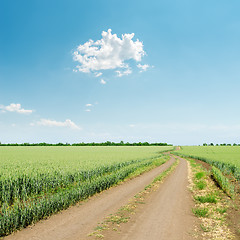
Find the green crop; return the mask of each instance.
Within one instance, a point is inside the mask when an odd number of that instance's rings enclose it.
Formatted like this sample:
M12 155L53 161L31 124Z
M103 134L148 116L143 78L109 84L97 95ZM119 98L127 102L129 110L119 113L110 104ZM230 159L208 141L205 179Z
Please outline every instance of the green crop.
M28 225L67 207L96 193L105 190L123 180L135 172L141 173L140 169L145 169L151 166L160 165L166 161L167 156L161 156L160 152L170 149L172 147L60 147L0 147L0 236L6 235L17 229L19 229Z
M183 146L180 151L176 151L175 153L177 154L181 154L182 156L195 158L205 162L216 167L226 174L231 174L238 180L240 180L240 147L238 146Z
M213 166L212 169L212 174L214 178L219 185L225 193L226 192L230 197L234 197L234 187L229 181L222 173L219 169Z

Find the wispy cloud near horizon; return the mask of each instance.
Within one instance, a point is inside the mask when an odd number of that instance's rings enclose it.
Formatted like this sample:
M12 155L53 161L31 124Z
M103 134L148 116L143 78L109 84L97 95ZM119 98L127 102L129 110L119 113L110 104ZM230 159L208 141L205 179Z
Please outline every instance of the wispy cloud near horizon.
M31 125L33 126L36 125L40 126L57 127L66 127L70 128L74 130L82 130L82 128L74 123L74 122L69 119L66 119L64 122L58 121L47 119L42 119L35 124L32 123Z
M7 106L1 105L0 104L0 109L2 109L2 112L14 112L22 114L30 114L34 111L32 110L27 110L21 107L21 104L17 103L18 104L12 103L11 104Z

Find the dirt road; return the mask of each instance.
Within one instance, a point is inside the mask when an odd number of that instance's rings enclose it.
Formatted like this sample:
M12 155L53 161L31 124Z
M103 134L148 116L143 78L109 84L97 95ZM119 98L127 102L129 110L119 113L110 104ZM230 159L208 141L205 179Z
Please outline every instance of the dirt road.
M193 240L194 226L198 220L194 216L191 211L193 204L190 192L187 188L188 184L187 174L187 162L181 158L177 168L162 184L156 192L151 193L146 202L135 214L128 223L121 225L121 230L120 234L113 231L107 231L105 235L104 239L125 240L127 239L136 240Z
M165 170L175 161L172 157L168 162L140 176L126 182L101 193L96 195L88 200L88 201L72 207L53 216L46 220L40 221L36 225L28 227L7 237L3 238L6 240L78 240L86 239L87 234L93 231L93 228L107 216L110 214L115 212L131 198L144 188L147 185L158 175ZM181 179L181 175L186 175L185 171L179 174ZM172 191L172 186L168 187L170 192ZM186 187L181 185L181 188ZM158 208L162 206L155 206Z

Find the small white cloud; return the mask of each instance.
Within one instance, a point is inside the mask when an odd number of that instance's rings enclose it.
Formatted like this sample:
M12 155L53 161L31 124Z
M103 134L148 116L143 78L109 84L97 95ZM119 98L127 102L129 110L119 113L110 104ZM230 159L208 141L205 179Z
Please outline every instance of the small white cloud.
M87 112L91 112L91 110L89 109L84 110Z
M81 128L69 119L67 119L63 122L53 120L45 119L41 119L41 120L37 122L37 125L41 126L58 127L68 127L75 130L81 130ZM30 125L33 126L34 126L34 124Z
M104 85L104 84L108 83L103 79L102 80L101 78L100 83Z
M130 124L129 127L133 128L137 125L132 124Z
M12 112L16 112L22 114L30 114L34 111L32 110L27 110L21 107L21 104L15 104L13 103L7 106L1 105L0 104L0 109L2 109L2 112L7 112L5 111Z
M90 40L83 44L84 45L79 45L73 54L73 60L79 63L81 65L76 66L76 69L81 72L87 73L101 70L128 68L126 61L133 59L137 62L140 62L145 53L143 49L143 43L138 40L133 41L134 33L130 34L122 34L122 37L120 39L116 34L112 34L112 30L109 28L107 32L103 31L102 34L102 39L96 41ZM99 73L94 74L98 75Z
M118 71L120 70L114 71L116 72L118 77L122 77L122 76L131 74L132 72L133 71L129 68L123 71Z
M150 66L147 64L143 64L145 65L138 64L137 66L140 70L141 68L140 72L146 71Z
M14 123L11 124L12 127L16 127L16 124Z
M84 106L89 107L93 106L93 104L87 104Z
M95 75L95 77L100 77L102 74L102 72L96 72Z

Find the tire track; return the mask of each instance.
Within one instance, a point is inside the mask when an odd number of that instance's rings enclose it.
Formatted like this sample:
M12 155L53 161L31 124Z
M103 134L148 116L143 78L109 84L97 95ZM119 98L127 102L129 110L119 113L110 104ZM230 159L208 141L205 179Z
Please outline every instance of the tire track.
M147 199L143 207L140 208L127 224L121 224L121 230L120 234L113 231L107 232L104 239L125 240L127 239L136 240L190 240L194 239L193 235L195 226L198 220L193 214L191 210L194 205L191 194L188 189L188 169L186 160L180 158L180 163L174 172L162 183L157 191L152 193Z

